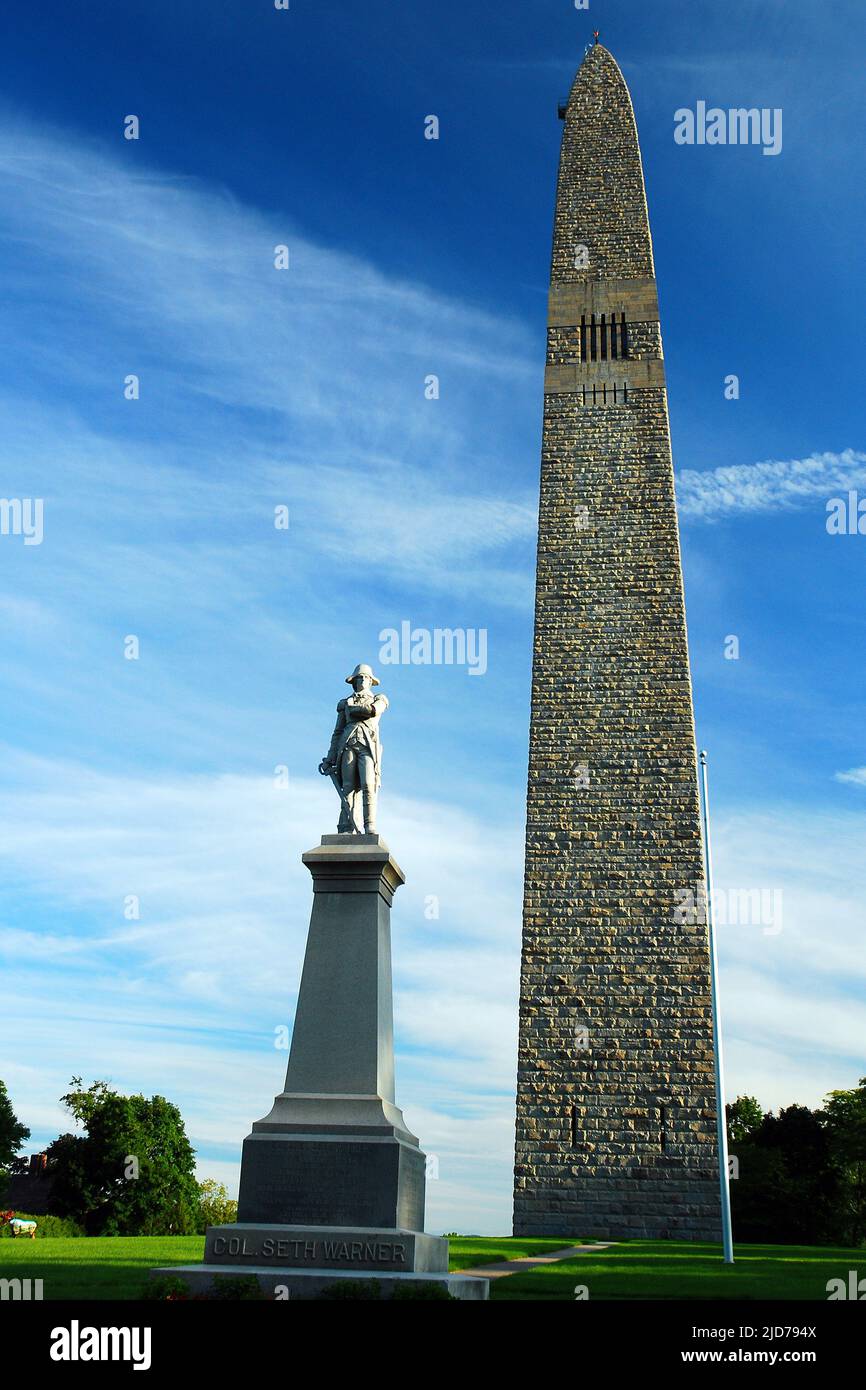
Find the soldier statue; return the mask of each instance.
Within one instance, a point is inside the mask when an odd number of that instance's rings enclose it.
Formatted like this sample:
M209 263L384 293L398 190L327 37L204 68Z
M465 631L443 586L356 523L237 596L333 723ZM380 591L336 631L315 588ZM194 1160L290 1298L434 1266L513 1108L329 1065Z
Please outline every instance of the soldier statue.
M345 679L353 688L353 695L338 701L337 720L328 752L318 767L321 774L331 776L341 799L341 810L337 833L361 833L357 806L360 798L364 833L376 833L376 802L380 783L381 749L379 734L379 720L388 706L388 699L382 694L372 695L372 687L380 685L370 666L362 663Z

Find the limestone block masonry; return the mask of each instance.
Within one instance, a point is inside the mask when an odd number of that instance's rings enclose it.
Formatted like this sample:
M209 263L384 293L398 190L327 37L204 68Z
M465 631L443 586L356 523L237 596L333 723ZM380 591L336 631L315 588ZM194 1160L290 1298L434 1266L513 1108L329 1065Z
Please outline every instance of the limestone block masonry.
M516 1235L719 1239L720 1228L707 927L683 920L682 904L703 878L695 739L663 356L651 239L635 119L627 87L612 54L598 44L589 50L575 80L565 112L553 241L542 453L530 745L518 1075L514 1224Z

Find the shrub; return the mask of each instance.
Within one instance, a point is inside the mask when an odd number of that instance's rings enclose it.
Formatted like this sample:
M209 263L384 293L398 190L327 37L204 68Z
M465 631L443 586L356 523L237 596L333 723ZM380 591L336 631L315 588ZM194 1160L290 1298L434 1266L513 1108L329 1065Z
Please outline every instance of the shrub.
M243 1275L214 1279L205 1292L194 1292L182 1277L168 1275L147 1282L142 1297L151 1301L267 1301L268 1297L261 1289L255 1276Z
M328 1286L318 1297L327 1300L378 1300L381 1296L381 1286L376 1280L356 1280L348 1279L337 1281Z
M393 1300L457 1301L443 1282L428 1282L402 1281L397 1284L392 1296Z
M37 1222L36 1238L55 1238L84 1237L85 1233L84 1229L73 1220L48 1214L32 1215L16 1211L15 1215L20 1219L26 1221L32 1220ZM10 1227L5 1222L0 1230L0 1239L13 1238Z
M142 1296L143 1300L156 1301L185 1301L194 1298L186 1281L176 1276L164 1276L157 1279L149 1280L145 1286Z
M252 1275L241 1275L234 1277L222 1277L214 1279L207 1293L209 1299L217 1301L269 1301L268 1295L263 1292L256 1277Z
M382 1286L379 1280L339 1280L331 1285L318 1296L322 1299L331 1300L379 1300L382 1296ZM455 1301L444 1283L435 1282L421 1282L399 1280L391 1296L396 1301L414 1300Z

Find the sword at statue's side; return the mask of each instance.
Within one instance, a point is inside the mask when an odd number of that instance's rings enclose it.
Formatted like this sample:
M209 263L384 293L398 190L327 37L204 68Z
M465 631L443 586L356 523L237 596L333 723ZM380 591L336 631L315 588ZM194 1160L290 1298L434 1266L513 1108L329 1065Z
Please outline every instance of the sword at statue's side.
M350 823L354 823L354 817L353 812L344 793L338 771L333 764L328 763L326 759L323 759L318 766L318 770L321 775L330 776L340 798L341 804L345 812L347 819Z

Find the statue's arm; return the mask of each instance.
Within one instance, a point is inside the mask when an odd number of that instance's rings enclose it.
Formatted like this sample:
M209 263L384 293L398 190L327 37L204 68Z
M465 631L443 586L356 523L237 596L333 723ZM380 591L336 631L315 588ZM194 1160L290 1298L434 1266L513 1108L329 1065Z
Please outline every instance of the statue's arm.
M342 699L338 704L337 709L337 717L328 752L325 757L324 762L328 764L334 764L337 756L337 749L340 737L346 725L346 700Z
M365 721L379 717L388 706L388 699L383 695L375 695L366 706L354 703L348 706L347 715L354 721Z

